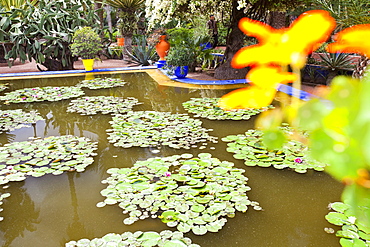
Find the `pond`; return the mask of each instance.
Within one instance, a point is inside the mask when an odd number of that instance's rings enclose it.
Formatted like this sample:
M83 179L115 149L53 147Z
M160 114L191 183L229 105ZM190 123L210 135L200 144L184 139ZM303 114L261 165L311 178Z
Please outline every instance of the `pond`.
M44 102L1 105L1 110L16 109L22 108L26 111L37 110L45 120L40 121L34 126L0 134L1 147L7 143L25 141L30 137L41 137L65 135L84 136L98 143L94 163L88 166L84 172L66 172L60 175L47 175L40 177L30 177L20 182L11 182L1 189L1 193L10 192L11 196L7 198L2 206L3 210L0 214L4 219L0 224L0 246L18 247L23 246L46 246L51 247L64 246L67 242L84 238L91 239L104 236L108 233L122 233L128 231L148 231L177 230L168 227L158 219L150 219L140 220L131 225L126 225L122 222L127 217L117 205L109 205L99 208L95 205L105 199L100 193L107 185L100 183L110 175L105 172L110 168L131 167L137 160L145 160L152 157L163 157L178 154L190 153L195 156L200 153L210 153L221 160L233 162L237 168L245 169L244 175L249 178L248 185L253 189L247 193L250 199L259 202L263 210L257 211L251 208L245 213L236 213L235 218L229 218L224 227L217 233L209 232L202 236L186 233L185 236L191 238L192 242L204 247L223 247L306 246L339 246L339 238L325 232L324 227L336 228L327 222L324 217L329 211L327 207L329 203L340 200L342 185L323 172L312 171L302 174L287 169L279 170L273 168L251 167L245 166L243 161L234 159L232 153L226 152L226 144L220 138L233 134L241 134L253 127L254 117L249 120L238 121L226 120L219 121L202 119L204 128L214 130L208 133L219 138L219 143L209 143L205 149L193 148L188 150L162 147L158 154L150 148L135 147L127 148L116 147L108 141L106 129L110 129L111 115L100 114L88 116L65 112L71 100L53 102ZM181 104L193 98L220 97L231 89L214 89L210 87L201 89L161 86L145 72L139 73L117 73L109 75L95 75L102 77L107 76L124 79L128 83L122 87L95 90L83 89L87 96L99 96L135 97L143 104L134 106L133 111L156 111L176 113L187 113ZM83 75L82 76L11 80L9 91L30 87L53 86L72 86L85 79Z

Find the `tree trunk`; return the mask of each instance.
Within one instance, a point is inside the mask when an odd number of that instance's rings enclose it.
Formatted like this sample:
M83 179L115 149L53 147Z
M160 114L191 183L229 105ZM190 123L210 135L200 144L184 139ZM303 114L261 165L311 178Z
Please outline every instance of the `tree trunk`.
M113 30L113 27L111 15L111 6L107 5L105 5L104 8L106 12L107 16L107 22L109 29L109 30L112 34Z
M104 9L102 7L102 3L96 2L95 1L94 6L95 10L98 10L98 15L100 23L101 30L103 29L104 25L104 19L103 15L104 13Z
M270 11L267 18L267 24L276 29L279 29L284 28L287 26L286 23L286 12L274 11Z
M132 37L133 37L131 33L131 35L127 34L124 35L124 36L123 59L125 61L131 61L131 56L130 58L129 53L133 54L132 53Z
M244 16L243 10L238 10L237 8L238 4L236 0L233 0L232 6L231 27L230 26L231 31L228 35L226 44L227 42L225 53L225 62L215 70L215 79L244 79L246 75L250 68L239 69L235 69L231 67L231 61L236 52L243 47L245 34L238 28L238 24L241 18L245 17Z
M361 56L360 60L359 60L353 73L353 78L361 78L365 76L366 69L369 69L370 67L370 59L364 56ZM367 73L369 73L368 70Z

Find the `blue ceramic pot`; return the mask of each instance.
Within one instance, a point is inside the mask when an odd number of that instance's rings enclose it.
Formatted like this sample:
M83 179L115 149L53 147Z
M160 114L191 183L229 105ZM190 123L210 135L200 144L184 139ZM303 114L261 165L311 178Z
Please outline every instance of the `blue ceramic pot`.
M157 62L157 68L162 68L165 64L166 66L166 60L161 60Z
M185 78L188 73L188 66L178 66L177 68L176 66L174 73L176 77L180 79Z

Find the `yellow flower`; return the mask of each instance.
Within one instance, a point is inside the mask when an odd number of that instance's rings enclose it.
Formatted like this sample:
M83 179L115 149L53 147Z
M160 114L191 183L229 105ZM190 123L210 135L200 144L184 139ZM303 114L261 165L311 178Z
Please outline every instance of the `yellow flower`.
M370 58L370 43L368 42L370 39L370 24L364 24L362 25L358 25L347 28L336 34L335 38L336 42L329 44L327 48L329 52L340 52L357 53L362 54Z
M298 18L292 24L289 28L281 29L275 29L261 22L245 18L240 21L239 28L247 35L257 37L259 44L250 46L243 48L237 52L232 61L233 68L241 68L261 64L275 64L284 65L293 64L294 66L303 67L305 62L305 56L318 47L318 43L326 41L332 31L335 27L335 20L326 11L318 10L312 10L304 13Z

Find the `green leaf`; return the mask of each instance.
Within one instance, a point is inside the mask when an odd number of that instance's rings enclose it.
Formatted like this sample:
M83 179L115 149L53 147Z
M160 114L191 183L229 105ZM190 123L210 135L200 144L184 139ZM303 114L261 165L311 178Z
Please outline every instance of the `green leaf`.
M267 148L271 150L280 149L282 148L284 143L286 142L286 138L285 135L281 129L277 129L273 130L265 130L263 136L263 144L266 145Z
M331 212L325 216L325 219L329 222L335 225L341 226L347 222L347 216L343 215L345 214L335 212Z

